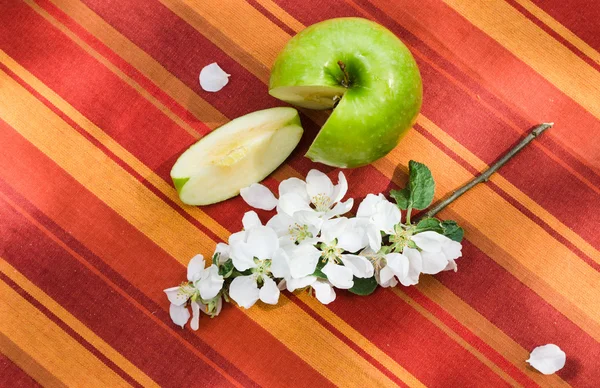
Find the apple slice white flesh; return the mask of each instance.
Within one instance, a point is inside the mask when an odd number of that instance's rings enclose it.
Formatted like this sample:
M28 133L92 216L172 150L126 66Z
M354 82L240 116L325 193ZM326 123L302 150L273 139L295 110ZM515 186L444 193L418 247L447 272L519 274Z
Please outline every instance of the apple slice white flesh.
M171 177L182 202L191 205L206 205L219 202L239 194L240 189L262 180L283 163L300 141L303 131L298 113L294 108L279 107L254 112L238 118L216 129L193 145L181 155L171 170Z

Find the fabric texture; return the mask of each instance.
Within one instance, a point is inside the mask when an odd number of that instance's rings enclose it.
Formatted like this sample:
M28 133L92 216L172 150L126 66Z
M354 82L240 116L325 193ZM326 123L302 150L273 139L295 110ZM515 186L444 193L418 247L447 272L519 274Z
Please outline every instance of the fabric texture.
M0 0L0 386L211 386L322 387L434 386L441 387L565 386L592 387L600 384L600 44L599 3L588 1L495 0L481 1L455 0L303 0ZM424 104L414 128L388 156L366 167L344 171L350 184L349 197L358 198L404 186L411 158L429 165L437 182L436 199L443 197L494 162L535 124L552 121L557 123L495 175L444 210L439 216L458 221L467 233L458 272L423 277L417 286L380 289L371 297L357 297L340 290L334 303L324 306L306 293L283 293L278 306L259 304L248 311L228 304L215 320L203 315L198 332L172 324L164 289L184 280L188 260L198 253L210 258L216 244L241 228L241 215L250 208L239 197L208 207L183 206L170 182L169 171L180 153L211 130L245 113L284 104L267 94L270 65L289 38L309 24L338 16L356 16L378 21L399 36L412 51L423 76ZM264 182L272 189L289 176L304 177L311 168L320 168L334 178L339 170L311 163L303 155L326 117L324 113L303 111L304 138L289 159ZM525 364L533 347L549 343L557 344L568 354L565 368L547 377ZM201 68L215 61L232 77L218 93L203 92L197 80Z

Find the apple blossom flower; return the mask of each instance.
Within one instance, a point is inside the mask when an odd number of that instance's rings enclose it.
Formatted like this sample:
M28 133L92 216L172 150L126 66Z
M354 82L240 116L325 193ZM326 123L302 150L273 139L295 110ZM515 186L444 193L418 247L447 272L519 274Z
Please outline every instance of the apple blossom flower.
M385 249L375 252L369 247L361 252L361 255L367 257L373 265L377 282L381 287L395 287L400 279L405 281L408 276L410 263L408 257L402 254L394 252L386 253Z
M259 184L254 184L240 191L241 196L250 206L266 210L271 210L277 207L278 214L284 213L291 216L300 211L317 213L316 221L323 221L347 213L353 207L353 198L341 203L341 201L347 192L348 187L345 175L340 171L338 175L338 184L334 185L326 174L314 169L309 171L305 182L296 178L290 178L281 182L279 186L279 200L264 186Z
M257 225L251 214L255 212L248 212L245 216L246 222L244 222L245 230L230 236L231 256L234 267L241 272L250 270L250 274L236 277L231 283L229 294L239 305L245 308L250 308L259 299L268 304L277 304L280 292L272 276L285 277L288 273L272 273L274 268L282 268L280 261L284 259L277 234L273 229L267 226Z
M334 286L341 289L349 289L354 285L353 276L360 278L368 278L374 275L374 268L372 264L366 257L354 254L365 247L363 230L357 227L353 220L343 217L323 221L319 240L320 242L321 257L325 264L321 270L327 277L330 283Z
M224 279L219 273L217 265L213 264L205 269L205 260L202 255L196 255L189 261L187 269L187 274L188 282L176 287L172 287L164 290L171 304L169 311L172 320L176 324L182 327L186 324L190 317L187 307L188 301L192 309L192 319L190 326L193 330L197 330L199 325L199 312L202 310L212 315L213 311L208 306L218 295L223 287Z
M318 241L319 227L321 220L316 216L314 212L306 211L298 211L292 216L285 213L280 213L273 216L267 223L268 226L274 229L279 237L281 246L291 245L305 243L314 244Z
M382 239L381 232L388 234L394 234L394 228L401 220L401 213L398 207L386 199L382 194L376 195L372 194L368 194L358 207L356 218L368 220L365 226L370 248L376 253L381 249Z

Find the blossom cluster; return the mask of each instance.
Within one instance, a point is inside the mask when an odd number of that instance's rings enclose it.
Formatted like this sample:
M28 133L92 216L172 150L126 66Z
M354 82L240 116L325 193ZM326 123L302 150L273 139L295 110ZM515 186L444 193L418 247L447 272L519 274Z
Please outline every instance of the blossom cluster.
M232 300L245 309L250 308L259 300L267 304L277 304L282 290L291 292L307 289L324 305L336 300L336 290L347 290L359 295L368 295L378 287L410 286L417 284L421 274L435 274L447 270L457 271L456 259L461 257L462 229L452 221L443 221L433 218L425 218L415 224L410 223L410 214L420 201L430 204L433 197L433 187L418 187L417 183L424 182L431 186L433 181L413 176L422 165L414 163L411 167L411 177L416 183L401 192L391 193L398 203L393 203L382 194L369 194L360 203L354 216L348 216L354 205L354 199L345 199L349 187L343 173L339 172L337 185L327 175L317 170L310 170L305 181L290 177L279 184L277 197L265 186L256 183L242 190L240 195L249 205L257 209L276 212L267 222L263 223L255 211L246 212L242 218L243 230L230 236L227 244L218 244L210 265L206 267L202 255L196 255L189 263L186 283L165 290L171 304L170 312L173 322L183 327L192 316L190 328L197 330L200 312L214 317L220 313L223 302ZM404 223L402 217L402 209L406 210Z

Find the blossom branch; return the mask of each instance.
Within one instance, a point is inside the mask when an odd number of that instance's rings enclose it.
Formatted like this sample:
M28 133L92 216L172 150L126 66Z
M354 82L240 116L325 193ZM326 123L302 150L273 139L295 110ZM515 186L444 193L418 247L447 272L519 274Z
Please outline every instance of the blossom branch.
M538 125L522 140L514 147L505 154L502 158L478 176L475 177L463 186L454 192L447 198L441 201L434 206L421 217L419 218L426 218L435 216L435 215L476 185L483 182L487 182L491 176L532 141L554 125L554 123L543 123Z

